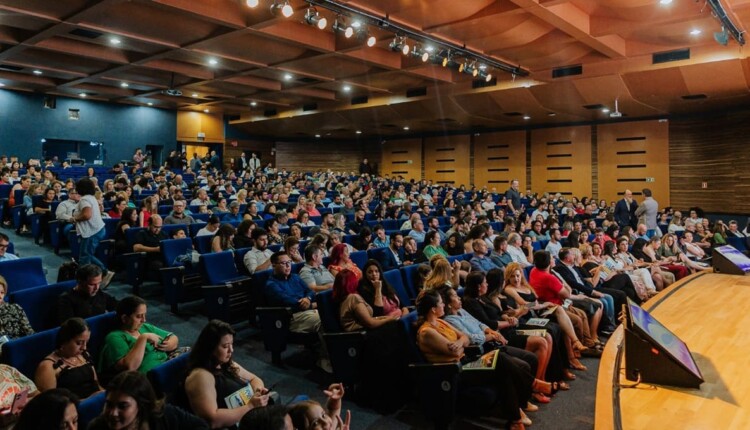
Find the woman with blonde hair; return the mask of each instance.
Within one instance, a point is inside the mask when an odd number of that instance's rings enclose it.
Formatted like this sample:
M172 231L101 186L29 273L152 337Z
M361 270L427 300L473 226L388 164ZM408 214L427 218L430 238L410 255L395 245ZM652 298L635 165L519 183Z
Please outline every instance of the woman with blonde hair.
M447 259L441 255L435 255L430 260L431 272L424 281L424 289L433 289L438 288L444 285L447 285L453 288L458 288L460 285L460 274L459 276L460 263L456 260L452 265Z
M147 196L143 201L141 210L139 216L139 227L146 227L149 225L148 222L151 216L158 213L158 201L156 196Z

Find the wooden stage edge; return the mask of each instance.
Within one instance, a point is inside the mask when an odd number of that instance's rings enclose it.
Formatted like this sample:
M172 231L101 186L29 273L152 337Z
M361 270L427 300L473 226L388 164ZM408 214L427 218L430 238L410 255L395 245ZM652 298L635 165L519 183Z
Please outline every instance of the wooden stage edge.
M634 383L625 378L624 328L620 326L609 339L601 358L597 383L595 421L595 430L637 430L649 428L690 430L719 429L750 429L750 336L746 330L750 325L750 312L746 312L750 299L750 277L701 272L690 276L671 286L643 305L652 315L687 344L705 380L699 389L676 388L642 383L633 389L620 386Z

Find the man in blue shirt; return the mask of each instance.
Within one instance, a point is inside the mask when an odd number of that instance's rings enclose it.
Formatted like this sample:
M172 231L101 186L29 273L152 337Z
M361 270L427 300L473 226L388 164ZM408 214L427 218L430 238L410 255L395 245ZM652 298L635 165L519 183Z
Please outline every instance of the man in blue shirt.
M15 255L8 252L7 253L7 249L10 243L8 236L3 233L0 233L0 261L5 261L16 260L19 258Z
M488 247L485 241L481 239L475 239L472 243L472 248L474 252L474 256L470 260L472 271L478 271L487 272L492 269L502 269L493 262L487 254Z
M271 261L273 272L266 285L265 293L269 306L276 306L291 307L293 314L290 323L290 331L298 333L314 333L320 330L321 322L316 308L317 304L314 299L315 294L299 276L291 273L292 260L286 252L280 251L271 255Z

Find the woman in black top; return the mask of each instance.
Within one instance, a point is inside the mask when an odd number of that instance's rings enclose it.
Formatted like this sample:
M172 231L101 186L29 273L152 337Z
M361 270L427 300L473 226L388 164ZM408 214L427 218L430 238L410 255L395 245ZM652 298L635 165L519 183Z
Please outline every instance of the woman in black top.
M125 232L129 228L137 226L138 218L138 214L135 208L128 207L123 210L120 220L116 226L114 234L115 246L116 254L120 254L127 253L132 251L128 245Z
M256 227L256 223L253 220L246 219L241 222L237 228L237 231L233 239L234 249L251 248L254 244L251 235L252 230Z
M90 337L90 331L85 321L80 318L71 318L62 323L56 337L55 351L49 355L38 365L35 376L35 382L39 390L43 392L55 388L64 388L69 390L79 398L85 399L103 390L98 381L97 375L86 349L87 343Z
M211 428L233 428L249 410L267 405L269 398L268 391L259 377L246 370L232 359L234 336L235 332L230 325L218 320L212 320L202 331L190 352L185 389L189 404L194 413L208 422ZM224 399L249 385L252 390L250 401L246 404L230 409Z

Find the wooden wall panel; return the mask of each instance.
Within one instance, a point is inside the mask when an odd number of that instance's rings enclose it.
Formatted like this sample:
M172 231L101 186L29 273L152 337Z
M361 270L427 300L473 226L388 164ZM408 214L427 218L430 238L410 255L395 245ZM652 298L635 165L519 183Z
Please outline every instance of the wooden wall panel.
M750 134L750 124L747 120L749 112L746 110L680 120L670 120L669 134L670 138L670 185L672 206L681 209L697 206L708 212L735 214L750 214L750 168L750 154L747 141ZM702 182L707 182L707 188L702 188Z
M210 114L199 112L177 111L177 140L184 142L224 143L224 129L223 118L221 114ZM197 138L199 133L205 133L205 138L201 139Z
M591 128L586 126L531 130L531 157L532 179L531 189L535 192L561 193L568 196L591 196L592 188L591 145Z
M474 137L474 162L473 166L474 172L474 185L479 188L486 187L490 190L494 188L500 192L506 191L511 180L518 179L520 189L525 191L527 186L526 173L526 130L520 130L498 133L483 133Z
M383 175L397 176L400 175L407 179L421 180L422 174L422 140L418 138L414 139L398 140L387 141L381 146L382 152L382 168L380 169Z
M625 189L630 189L635 196L640 196L642 188L650 188L662 208L670 205L669 151L669 123L655 120L624 123L608 124L598 126L598 198L611 201L620 199ZM653 182L649 182L649 178L653 178ZM640 201L641 197L635 199Z
M329 141L319 141L314 142L275 142L277 168L284 168L290 171L312 171L325 170L353 172L358 172L359 165L366 156L371 163L380 164L380 150L364 143Z
M424 138L424 161L425 165L424 170L425 179L430 180L436 183L448 183L457 187L461 185L470 186L470 158L471 144L470 135L458 135L454 136L445 136Z

